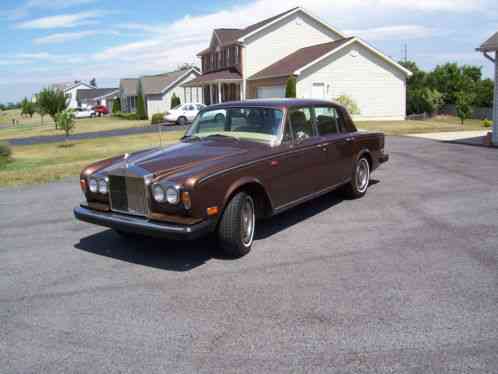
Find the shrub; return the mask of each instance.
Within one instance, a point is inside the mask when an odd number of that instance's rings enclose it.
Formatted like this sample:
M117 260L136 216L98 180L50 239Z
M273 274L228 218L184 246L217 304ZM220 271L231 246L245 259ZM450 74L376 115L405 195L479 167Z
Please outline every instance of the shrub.
M9 160L11 155L12 154L11 149L8 144L4 142L0 142L0 167L4 166Z
M127 120L137 120L138 118L136 114L137 113L131 113L117 112L112 114L114 115L112 116Z
M345 95L338 96L335 100L346 108L350 114L355 115L360 114L360 110L359 107L355 101L349 96Z
M157 113L153 115L151 120L151 124L159 124L164 122L164 113Z
M285 94L286 98L296 98L296 79L294 76L290 76L287 81L286 86Z
M486 128L490 128L493 124L493 122L492 121L488 119L484 119L482 122L482 126Z
M433 114L439 111L443 104L443 95L437 90L424 87L425 88L420 88L409 90L407 94L407 110L408 114L419 114L424 113Z
M117 98L113 100L112 113L117 113L121 111L121 104L119 96L118 98Z
M171 98L171 108L174 108L180 105L181 105L181 100L174 92Z

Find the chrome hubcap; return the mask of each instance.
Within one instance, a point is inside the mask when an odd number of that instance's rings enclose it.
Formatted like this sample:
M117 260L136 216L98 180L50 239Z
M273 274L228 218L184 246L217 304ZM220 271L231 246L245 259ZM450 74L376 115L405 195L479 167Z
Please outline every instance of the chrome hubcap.
M254 204L251 198L247 198L243 204L241 214L241 224L242 238L242 242L244 246L248 247L252 244L254 233L255 221L255 217Z
M367 160L363 158L361 159L360 159L357 166L356 175L356 184L359 192L361 193L365 192L368 187L370 175L369 164Z

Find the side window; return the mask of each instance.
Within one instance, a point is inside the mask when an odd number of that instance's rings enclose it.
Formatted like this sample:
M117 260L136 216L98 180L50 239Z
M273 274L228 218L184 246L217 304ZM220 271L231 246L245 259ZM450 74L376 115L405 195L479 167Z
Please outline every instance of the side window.
M336 134L340 132L339 121L339 115L335 108L331 107L315 107L315 116L319 135L325 135Z
M303 140L314 136L313 123L312 124L311 108L297 108L289 110L289 117L291 125L292 133L295 140Z

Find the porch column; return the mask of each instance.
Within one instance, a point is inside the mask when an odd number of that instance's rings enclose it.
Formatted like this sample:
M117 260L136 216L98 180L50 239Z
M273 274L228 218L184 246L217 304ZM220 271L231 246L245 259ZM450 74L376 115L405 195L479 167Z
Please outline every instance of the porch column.
M210 103L211 105L214 104L213 85L209 85L210 89Z
M221 83L222 82L218 81L218 103L221 103L222 102L221 89Z

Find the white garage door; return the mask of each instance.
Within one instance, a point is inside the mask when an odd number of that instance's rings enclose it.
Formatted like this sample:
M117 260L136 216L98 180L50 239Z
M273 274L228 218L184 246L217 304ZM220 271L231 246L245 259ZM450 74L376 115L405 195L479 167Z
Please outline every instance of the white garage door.
M284 98L285 96L285 87L283 86L268 86L266 87L258 87L257 90L257 97L260 98Z

